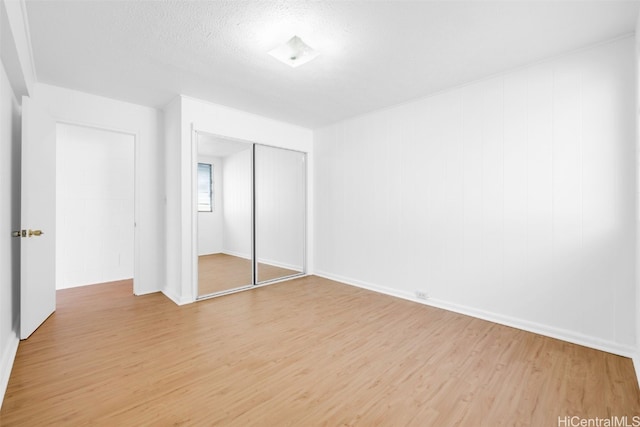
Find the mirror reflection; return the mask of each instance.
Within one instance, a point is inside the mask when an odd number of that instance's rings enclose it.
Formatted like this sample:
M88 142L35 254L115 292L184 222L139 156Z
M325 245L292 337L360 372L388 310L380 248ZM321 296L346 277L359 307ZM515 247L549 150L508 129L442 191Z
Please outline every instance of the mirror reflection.
M253 285L252 254L252 144L229 140L197 132L198 163L197 172L197 197L198 219L197 223L198 249L198 296L202 296Z
M306 181L305 153L267 146L255 145L255 203L257 275L257 282L262 283L304 273L305 245L305 229Z

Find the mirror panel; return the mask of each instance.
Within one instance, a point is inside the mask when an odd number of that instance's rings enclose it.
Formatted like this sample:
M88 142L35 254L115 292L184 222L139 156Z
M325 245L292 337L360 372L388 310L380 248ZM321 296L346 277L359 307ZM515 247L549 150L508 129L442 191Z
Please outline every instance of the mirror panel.
M305 266L306 166L306 153L255 144L255 230L257 283L263 283L305 273Z
M253 144L236 141L196 132L198 152L197 205L198 213L198 297L250 286L253 284L253 267L252 263L253 241L252 231L253 155Z

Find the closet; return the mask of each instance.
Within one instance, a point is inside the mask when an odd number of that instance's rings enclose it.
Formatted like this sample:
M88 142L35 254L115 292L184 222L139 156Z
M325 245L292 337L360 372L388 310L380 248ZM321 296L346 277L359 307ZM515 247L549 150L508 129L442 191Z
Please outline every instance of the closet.
M193 208L197 209L198 287L197 298L202 299L238 291L305 274L306 164L306 153L217 136L197 131L194 135L197 139L197 178L194 183L196 198Z

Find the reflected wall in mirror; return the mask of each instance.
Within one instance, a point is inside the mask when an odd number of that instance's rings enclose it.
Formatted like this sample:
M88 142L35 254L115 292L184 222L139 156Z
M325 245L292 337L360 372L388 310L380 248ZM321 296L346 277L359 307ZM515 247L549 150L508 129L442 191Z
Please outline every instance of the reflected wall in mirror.
M253 249L252 224L253 160L253 144L229 140L199 132L196 132L198 156L197 199L198 215L197 227L198 247L198 297L253 285L252 253Z
M306 167L305 153L261 145L255 145L255 231L257 284L305 273L305 268Z

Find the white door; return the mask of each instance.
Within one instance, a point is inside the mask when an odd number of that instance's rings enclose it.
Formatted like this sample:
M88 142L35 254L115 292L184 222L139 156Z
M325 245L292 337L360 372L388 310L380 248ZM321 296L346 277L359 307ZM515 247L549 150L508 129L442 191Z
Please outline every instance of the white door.
M56 147L56 123L42 107L28 97L23 97L22 112L21 207L21 300L20 339L26 339L55 311L56 302L55 285L55 210L56 190L55 179Z

